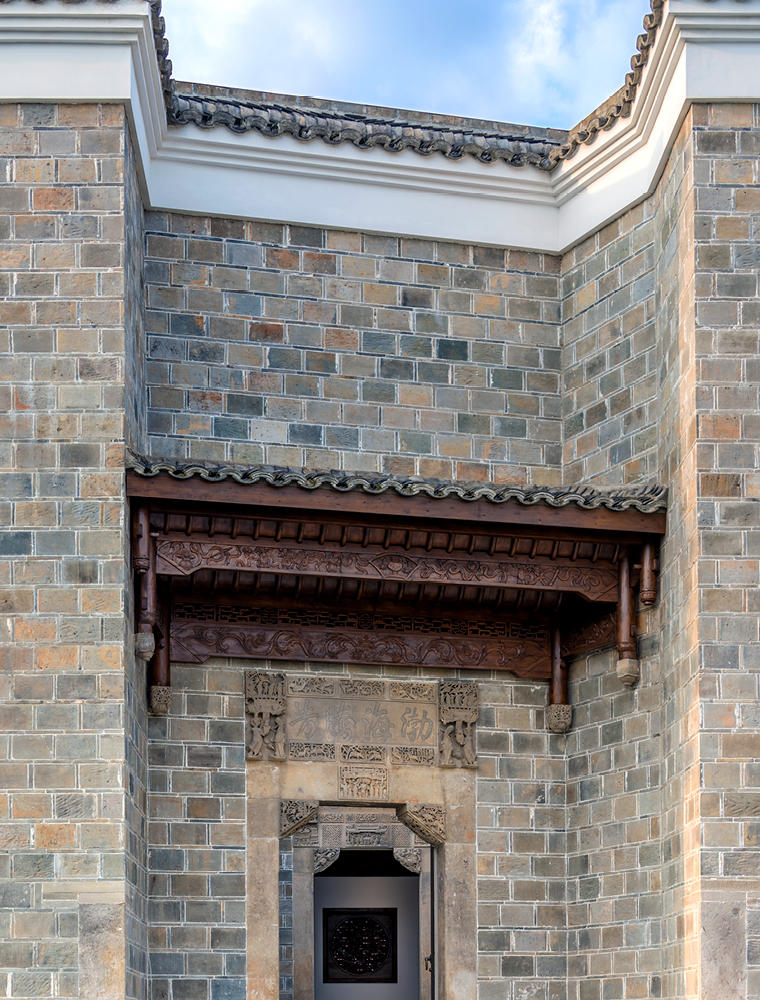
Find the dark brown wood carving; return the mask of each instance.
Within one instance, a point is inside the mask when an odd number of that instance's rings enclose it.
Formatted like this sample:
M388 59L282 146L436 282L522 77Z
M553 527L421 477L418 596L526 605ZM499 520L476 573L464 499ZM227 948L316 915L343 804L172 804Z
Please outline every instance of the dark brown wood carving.
M200 663L211 657L381 664L410 667L503 670L528 678L552 680L552 705L561 706L567 702L567 663L571 658L616 643L621 657L635 657L635 591L646 604L656 600L656 544L665 527L663 519L638 513L503 505L378 497L349 501L337 491L263 487L213 490L213 484L192 488L131 475L127 483L133 499L133 558L137 581L138 631L155 638L150 683L168 691L170 659Z

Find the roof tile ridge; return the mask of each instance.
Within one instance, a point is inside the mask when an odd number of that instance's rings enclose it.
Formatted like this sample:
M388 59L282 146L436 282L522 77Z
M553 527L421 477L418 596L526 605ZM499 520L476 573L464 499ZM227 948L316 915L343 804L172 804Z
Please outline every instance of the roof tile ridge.
M247 467L190 460L174 460L140 455L130 450L127 459L127 469L141 476L150 477L165 473L173 478L183 480L197 477L209 482L219 482L230 479L244 485L264 483L273 487L297 486L309 490L327 487L339 492L357 491L375 495L391 493L409 497L422 496L438 499L453 497L468 502L483 500L499 504L511 501L530 506L540 503L559 508L572 505L583 509L638 510L644 513L654 513L666 510L668 489L654 482L637 486L599 487L591 485L559 486L470 482L453 482L412 477L399 477L378 473L356 473L340 470L322 471L265 465Z

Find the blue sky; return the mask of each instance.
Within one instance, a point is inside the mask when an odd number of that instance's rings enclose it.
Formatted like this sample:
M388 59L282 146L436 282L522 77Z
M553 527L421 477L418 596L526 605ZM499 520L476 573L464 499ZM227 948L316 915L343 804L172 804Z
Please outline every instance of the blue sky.
M645 0L163 0L174 73L177 79L330 98L564 128L573 126L622 84L649 2Z

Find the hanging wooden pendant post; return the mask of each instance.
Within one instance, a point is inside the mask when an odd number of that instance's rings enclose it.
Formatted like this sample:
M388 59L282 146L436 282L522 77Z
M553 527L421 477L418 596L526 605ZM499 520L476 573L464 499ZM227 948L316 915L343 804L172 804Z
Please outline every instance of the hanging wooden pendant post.
M164 587L159 606L156 646L156 651L150 666L150 707L153 714L160 715L169 714L171 695L170 660L169 632L170 626L170 616L169 595Z
M139 580L137 615L137 629L135 637L135 653L141 659L148 661L153 657L155 650L155 629L157 618L157 587L155 557L155 543L150 534L150 516L148 506L142 506L137 509L133 522L133 564Z
M624 550L621 554L619 562L618 609L617 632L617 674L621 682L628 686L632 686L640 679L640 666L637 656L637 647L635 631L633 593L631 586L630 559L628 551Z
M648 541L642 548L642 556L640 586L640 598L643 605L652 605L656 603L657 597L655 570L654 544Z
M567 666L561 654L561 636L560 629L555 626L550 630L551 654L551 666L552 670L550 686L550 703L546 709L547 728L550 732L559 733L567 733L572 721L572 708L568 703L568 671Z

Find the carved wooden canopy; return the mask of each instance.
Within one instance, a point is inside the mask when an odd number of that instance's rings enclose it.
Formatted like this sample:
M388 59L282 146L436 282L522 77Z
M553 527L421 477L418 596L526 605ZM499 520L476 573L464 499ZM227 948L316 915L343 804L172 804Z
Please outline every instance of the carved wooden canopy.
M273 483L270 470L259 479L179 473L170 466L142 467L127 475L133 511L134 565L141 578L139 634L158 638L156 685L168 674L168 658L195 663L217 655L258 659L363 663L502 670L539 680L552 678L552 662L617 642L621 658L636 659L631 590L639 587L643 602L654 602L655 544L666 528L663 490L606 493L592 491L501 489L476 499L419 489L420 483L381 488L372 479L336 480L313 487L299 480Z

